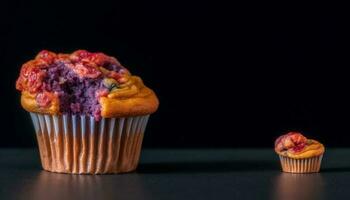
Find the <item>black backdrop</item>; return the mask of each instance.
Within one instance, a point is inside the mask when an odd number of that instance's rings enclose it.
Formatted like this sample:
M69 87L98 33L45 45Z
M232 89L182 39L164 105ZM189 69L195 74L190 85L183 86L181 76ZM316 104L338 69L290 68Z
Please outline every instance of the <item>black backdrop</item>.
M160 100L160 107L157 113L152 116L146 134L144 145L148 147L272 147L274 138L288 130L298 130L323 142L328 146L349 146L349 81L348 43L347 20L342 11L329 5L278 5L274 4L226 5L211 2L167 1L146 1L142 2L128 1L122 3L102 1L23 1L2 2L0 8L0 56L1 72L0 97L1 105L0 126L0 147L29 147L35 145L34 131L28 115L20 106L19 94L15 89L15 83L21 64L34 57L42 48L58 52L70 52L77 49L86 49L90 51L101 51L115 56L135 74L142 76L145 83L156 91Z

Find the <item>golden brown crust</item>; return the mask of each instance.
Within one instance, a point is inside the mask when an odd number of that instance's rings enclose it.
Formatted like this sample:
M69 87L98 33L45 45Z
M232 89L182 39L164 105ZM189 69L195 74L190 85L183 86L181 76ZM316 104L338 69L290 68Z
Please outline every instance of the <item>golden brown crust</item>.
M106 97L100 97L99 101L101 105L101 116L106 118L145 115L150 114L156 111L158 107L159 102L154 92L150 89L145 86L140 78L136 76L131 76L127 83L123 84L121 88L113 91Z
M159 102L154 92L150 89L145 86L140 78L136 76L131 76L128 82L124 84L121 88L113 91L106 97L100 97L99 101L101 105L101 116L106 118L117 117L134 116L151 114L157 110Z
M101 111L101 116L106 118L117 117L135 116L151 114L157 110L159 103L158 99L154 93L151 89L144 87L140 92L140 94L132 98L124 99L115 99L104 97L100 97Z
M45 107L39 106L38 101L37 103L35 95L30 93L26 91L22 91L21 100L21 104L23 108L29 112L32 112L46 114L55 114L59 113L59 101L57 97L53 99L49 106Z
M114 91L106 97L100 97L99 101L101 105L101 116L106 118L135 116L151 114L157 110L159 103L158 98L152 90L145 86L140 78L136 76L132 76L130 79L131 82L127 83L125 87ZM59 102L58 98L55 98L48 107L39 106L35 98L35 94L31 94L27 91L23 91L21 98L21 103L24 109L30 112L40 113L45 114L59 114Z
M325 152L325 150L324 145L319 142L315 140L309 139L308 145L307 145L300 151L296 152L291 149L282 151L275 150L277 154L291 158L296 159L300 159L309 158L317 156L319 156Z

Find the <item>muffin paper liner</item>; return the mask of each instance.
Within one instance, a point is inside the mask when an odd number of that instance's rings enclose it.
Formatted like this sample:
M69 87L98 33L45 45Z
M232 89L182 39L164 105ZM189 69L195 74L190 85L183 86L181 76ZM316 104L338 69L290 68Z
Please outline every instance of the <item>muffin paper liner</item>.
M322 163L323 153L322 155L309 158L301 159L295 159L284 156L279 155L280 161L282 166L282 170L285 172L294 173L315 173L320 171L321 161Z
M93 117L81 115L46 115L34 113L30 113L35 129L39 148L42 167L48 171L63 173L84 174L95 174L118 173L129 172L135 170L138 164L144 132L148 121L149 115L124 118L103 118L99 121L95 121Z

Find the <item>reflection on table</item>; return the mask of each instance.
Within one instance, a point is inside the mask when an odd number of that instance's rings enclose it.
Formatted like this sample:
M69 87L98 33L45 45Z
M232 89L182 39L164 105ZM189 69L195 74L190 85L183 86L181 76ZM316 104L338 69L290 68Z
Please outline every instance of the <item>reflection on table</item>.
M84 200L93 199L143 199L149 197L144 188L138 174L118 175L78 175L60 174L43 171L38 173L33 184L22 184L23 186L18 193L25 195L21 198L26 199L46 200L50 199L54 200L58 199L62 200L79 199L86 199ZM123 195L114 191L123 191Z
M317 173L309 174L299 174L285 173L281 173L276 179L276 184L274 188L273 195L275 200L319 200L323 199L324 185L325 185L321 174Z

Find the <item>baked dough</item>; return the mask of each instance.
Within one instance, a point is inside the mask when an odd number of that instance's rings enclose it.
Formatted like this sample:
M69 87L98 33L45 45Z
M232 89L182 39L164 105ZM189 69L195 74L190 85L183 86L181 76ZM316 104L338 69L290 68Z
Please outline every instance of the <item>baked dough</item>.
M99 66L102 62L103 59L120 64L115 58L99 53L100 58L94 54L81 50L75 52L72 54L57 54L47 51L40 52L36 59L28 62L23 65L19 79L17 81L17 89L22 90L21 100L21 104L25 110L31 112L54 115L57 114L61 114L59 93L55 91L51 91L43 93L43 85L45 74L50 67L50 64L59 61L66 62L72 69L76 73L82 78L96 78L107 77L118 84L118 87L111 90L100 96L96 97L101 107L100 112L101 117L109 118L118 117L124 117L146 115L153 113L157 110L159 103L157 96L150 88L146 87L140 77L131 75L124 67L122 73L117 73ZM81 60L85 59L85 63L79 65L72 61L71 60L81 54L81 52L88 54L91 57L81 59ZM85 65L88 66L92 65L93 72L84 69ZM43 100L38 100L39 95L44 95ZM90 73L89 75L86 71Z
M287 134L280 137L276 140L275 147L275 152L281 156L285 156L290 158L299 159L309 158L321 155L325 152L325 149L323 145L319 142L315 140L309 139L306 138L299 133L293 132L291 132Z

